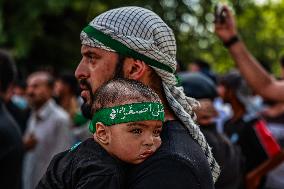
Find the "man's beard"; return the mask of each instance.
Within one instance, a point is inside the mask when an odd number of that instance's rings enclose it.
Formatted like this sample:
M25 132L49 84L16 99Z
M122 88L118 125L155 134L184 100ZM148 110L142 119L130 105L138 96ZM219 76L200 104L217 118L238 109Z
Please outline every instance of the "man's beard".
M92 105L94 100L91 86L89 82L85 79L82 79L79 81L80 85L81 85L86 87L90 95L90 102L88 102L88 99L83 98L84 101L81 107L81 110L82 114L85 118L92 119Z
M81 111L83 116L88 119L92 119L93 114L92 109L93 104L95 100L94 98L94 94L92 90L91 84L85 79L82 79L79 81L80 85L81 85L86 87L90 95L90 102L88 102L88 100L83 98L84 101L81 107ZM109 80L116 78L114 79L120 78L124 78L123 69L123 65L125 58L124 56L119 55L115 70L113 77ZM106 82L108 82L107 80Z

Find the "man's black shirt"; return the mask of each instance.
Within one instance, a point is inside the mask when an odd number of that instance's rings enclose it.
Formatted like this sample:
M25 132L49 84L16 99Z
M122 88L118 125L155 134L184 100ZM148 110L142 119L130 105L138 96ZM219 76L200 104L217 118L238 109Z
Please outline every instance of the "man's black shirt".
M186 128L182 125L180 121L168 121L164 123L161 135L162 140L162 144L158 151L152 156L141 164L135 166L131 166L129 171L127 180L129 189L140 189L144 188L151 189L181 189L185 188L196 189L210 189L214 188L211 172L205 155L198 143L193 139Z

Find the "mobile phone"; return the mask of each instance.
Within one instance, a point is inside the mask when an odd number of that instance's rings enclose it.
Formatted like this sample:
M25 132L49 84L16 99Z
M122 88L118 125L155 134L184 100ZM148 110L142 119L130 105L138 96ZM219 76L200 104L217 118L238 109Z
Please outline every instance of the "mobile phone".
M220 23L224 23L226 18L226 15L224 9L224 5L220 3L218 3L214 8L214 14L215 20L213 21Z

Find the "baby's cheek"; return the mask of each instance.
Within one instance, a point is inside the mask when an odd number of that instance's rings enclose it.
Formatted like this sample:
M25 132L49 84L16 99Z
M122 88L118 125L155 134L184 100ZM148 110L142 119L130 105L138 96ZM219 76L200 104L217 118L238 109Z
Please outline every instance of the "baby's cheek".
M154 145L155 143L155 150L157 150L161 145L161 140L159 136L155 141Z

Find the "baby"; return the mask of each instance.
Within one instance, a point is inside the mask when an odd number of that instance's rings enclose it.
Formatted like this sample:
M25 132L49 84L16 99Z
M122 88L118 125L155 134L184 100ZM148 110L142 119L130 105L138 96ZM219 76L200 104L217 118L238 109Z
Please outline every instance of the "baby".
M97 91L94 97L92 111L94 115L89 127L90 130L93 134L93 138L88 139L80 144L75 145L68 151L60 153L54 157L49 166L46 173L38 184L37 188L76 188L85 189L90 188L94 189L99 188L124 188L124 171L125 163L134 164L138 164L142 162L154 153L158 149L161 144L160 134L164 117L164 110L158 95L149 88L134 80L116 79L108 82Z

